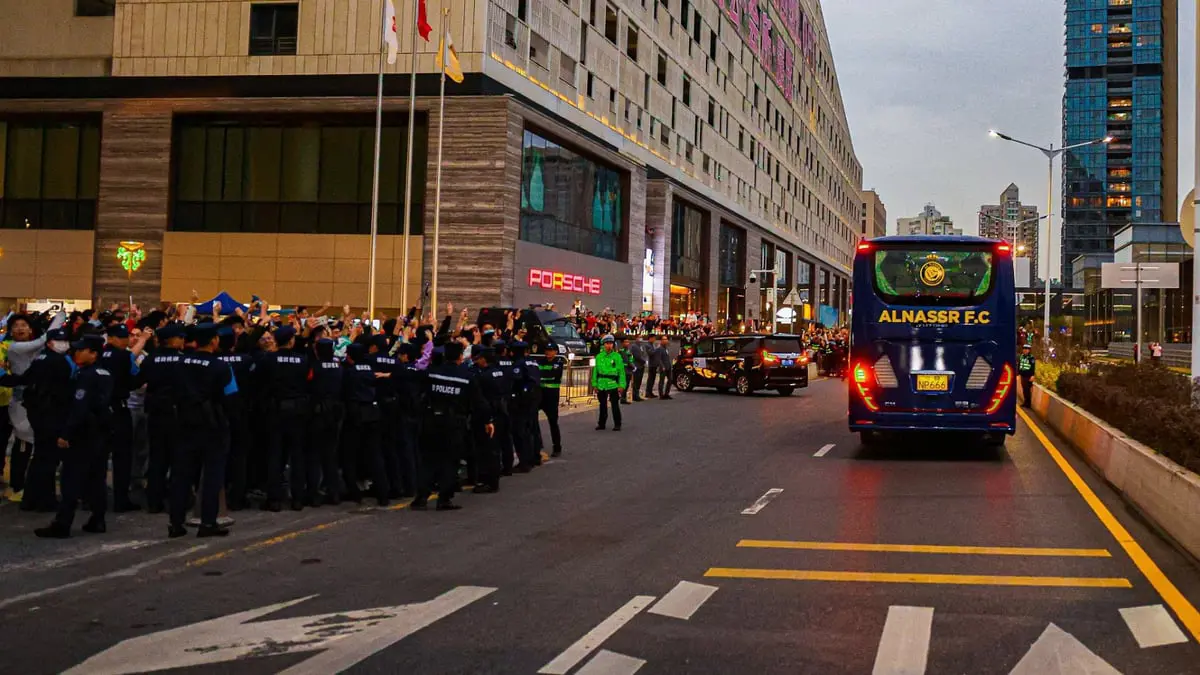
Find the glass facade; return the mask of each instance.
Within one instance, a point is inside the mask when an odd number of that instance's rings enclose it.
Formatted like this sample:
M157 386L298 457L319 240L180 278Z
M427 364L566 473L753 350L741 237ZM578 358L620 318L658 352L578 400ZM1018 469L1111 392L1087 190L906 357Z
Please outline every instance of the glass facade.
M627 201L621 173L615 169L578 154L527 129L523 138L520 237L525 241L611 260L624 260L623 239L624 208Z
M719 231L718 278L720 286L743 287L744 283L745 237L744 230L722 223Z
M65 119L57 122L40 115L37 119L27 118L0 119L0 227L8 229L49 229L86 230L95 229L99 176L100 138L99 119Z
M175 126L171 230L180 231L275 233L370 234L375 131L372 118L352 116L320 119L179 119ZM385 119L381 139L378 233L384 235L402 234L407 131L403 118ZM414 135L412 233L421 234L423 224L427 128L420 117Z
M1174 58L1163 51L1163 0L1066 0L1066 90L1063 109L1063 146L1113 136L1112 143L1089 146L1063 154L1063 239L1060 278L1069 284L1073 281L1072 263L1077 257L1113 252L1113 233L1130 223L1161 221L1164 215L1164 182L1174 179L1163 166L1163 92L1164 58ZM1165 207L1169 217L1174 205Z
M703 254L704 230L704 216L703 212L679 200L674 200L672 217L671 256L671 267L672 283L695 287L702 283L704 266Z

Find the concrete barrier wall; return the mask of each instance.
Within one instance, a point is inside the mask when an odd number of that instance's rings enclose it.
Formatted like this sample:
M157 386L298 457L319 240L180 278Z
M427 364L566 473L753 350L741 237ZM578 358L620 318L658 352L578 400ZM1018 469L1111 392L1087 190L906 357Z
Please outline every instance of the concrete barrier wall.
M1038 385L1034 387L1033 408L1037 415L1060 435L1067 439L1100 474L1154 523L1193 556L1200 559L1200 476L1185 469L1062 398Z

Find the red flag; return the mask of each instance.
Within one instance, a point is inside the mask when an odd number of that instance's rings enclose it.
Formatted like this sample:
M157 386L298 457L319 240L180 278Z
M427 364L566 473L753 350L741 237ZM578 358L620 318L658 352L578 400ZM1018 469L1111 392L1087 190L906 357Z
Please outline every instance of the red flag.
M428 42L433 27L428 23L426 5L426 0L419 0L418 5L417 27L421 38Z

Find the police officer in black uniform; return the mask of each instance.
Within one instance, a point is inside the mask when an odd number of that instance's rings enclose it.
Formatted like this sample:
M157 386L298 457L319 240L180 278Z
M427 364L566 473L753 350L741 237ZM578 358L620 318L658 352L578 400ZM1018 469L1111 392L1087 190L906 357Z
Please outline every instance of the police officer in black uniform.
M217 327L212 324L199 324L190 331L189 340L196 346L182 357L179 373L179 417L178 442L172 447L169 537L174 538L186 535L185 521L188 497L196 478L195 471L200 470L200 526L196 535L201 538L227 536L230 530L218 524L220 492L224 484L225 459L228 451L229 427L225 412L225 399L239 391L231 367L217 356L218 342Z
M181 373L182 350L185 343L185 329L180 323L169 323L156 331L156 338L159 346L142 364L135 386L146 384L145 408L148 418L149 455L147 472L146 503L148 513L163 513L167 488L167 477L174 445L178 439L178 390Z
M400 437L399 433L400 403L393 378L399 367L398 360L389 354L390 348L386 334L376 334L371 337L369 349L369 362L376 376L375 382L377 399L381 414L380 433L380 449L387 473L390 491L389 498L402 498L403 470L400 458Z
M541 411L546 414L552 442L552 456L557 457L562 454L561 435L558 422L560 391L566 361L558 355L558 346L551 341L544 349L544 361L539 364L541 394L539 405ZM541 436L540 423L535 427L540 441Z
M472 420L483 423L484 430L490 437L495 432L490 408L483 396L479 383L467 367L462 364L464 349L458 342L450 342L441 348L442 363L432 367L426 372L424 395L426 402L422 443L422 478L417 495L409 508L416 510L426 510L433 488L438 490L437 511L460 510L460 505L453 503L457 480L455 463L464 453Z
M83 527L85 532L100 533L106 532L105 515L107 498L106 489L106 448L113 382L108 372L96 365L105 344L101 335L87 335L71 345L78 370L75 379L75 388L70 405L62 411L62 419L55 442L63 460L62 499L55 518L47 527L35 529L36 536L44 538L68 538L80 497L84 497L92 509L91 517Z
M315 360L311 366L310 386L312 410L309 432L309 444L310 460L316 463L325 488L325 499L329 504L338 505L344 492L340 482L340 471L338 463L338 444L344 412L342 398L344 368L335 358L335 345L331 339L320 339L314 344ZM315 506L320 502L318 484L310 471L308 495L309 503Z
M225 412L229 427L229 451L226 461L226 499L228 508L233 512L246 508L248 484L248 459L253 447L253 439L250 423L250 400L248 392L255 364L249 354L236 351L238 338L233 324L227 323L217 329L219 359L230 366L237 386L237 392L225 398Z
M416 494L419 472L420 436L420 421L423 409L422 394L424 373L416 368L416 362L420 355L420 348L410 342L400 345L398 356L398 366L393 377L399 401L399 422L398 427L399 443L398 450L402 482L400 492L402 498L411 498Z
M61 431L62 414L71 404L75 389L73 380L76 367L70 355L58 350L69 346L65 329L54 329L47 332L47 346L34 360L22 377L25 385L23 402L34 432L35 448L30 464L21 507L22 511L55 512L58 507L55 486L55 476L61 455L56 443Z
M295 510L302 510L306 484L305 442L306 416L308 409L308 358L303 351L296 349L296 330L286 326L276 330L273 335L278 348L275 352L264 353L256 368L260 370L263 392L269 405L268 468L267 500L262 507L266 510L277 512L281 510L284 497L284 464L290 462L290 486L292 493L291 507Z
M484 494L498 492L502 467L496 435L497 431L495 424L497 417L496 411L504 407L506 392L502 393L502 381L507 377L503 370L495 365L495 351L489 347L477 347L472 350L474 364L473 373L479 384L482 394L492 413L492 432L489 434L484 420L473 416L471 424L471 434L477 478L473 493Z
M128 406L128 401L134 380L139 371L135 355L128 350L130 340L127 327L122 323L116 323L107 328L107 343L100 357L100 366L111 374L113 386L112 390L110 428L105 454L111 457L113 477L114 509L117 513L140 510L139 506L130 500L129 493L132 464L132 419Z
M361 457L371 475L372 487L379 506L389 506L389 488L386 471L380 449L381 429L381 412L376 398L375 377L367 347L359 342L348 346L346 354L346 369L343 375L343 395L346 411L341 440L342 460L342 473L348 499L360 503L362 498L358 485L358 468Z
M496 355L495 365L505 375L497 382L504 402L494 413L495 436L501 457L502 476L511 476L513 473L515 450L514 438L509 410L513 403L514 378L513 359L509 356L507 343L503 340L495 339L492 345Z
M514 381L508 410L511 432L519 463L515 470L518 473L527 473L540 463L540 455L536 446L536 429L540 390L540 375L536 361L526 358L527 344L521 341L514 341L509 346L513 362L510 372Z

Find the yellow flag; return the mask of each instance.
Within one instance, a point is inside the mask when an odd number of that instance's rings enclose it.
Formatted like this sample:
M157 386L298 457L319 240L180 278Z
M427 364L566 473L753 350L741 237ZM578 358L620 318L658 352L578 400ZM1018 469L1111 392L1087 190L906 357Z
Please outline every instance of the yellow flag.
M439 65L445 74L456 83L463 83L464 76L448 29L447 27L439 49Z

